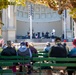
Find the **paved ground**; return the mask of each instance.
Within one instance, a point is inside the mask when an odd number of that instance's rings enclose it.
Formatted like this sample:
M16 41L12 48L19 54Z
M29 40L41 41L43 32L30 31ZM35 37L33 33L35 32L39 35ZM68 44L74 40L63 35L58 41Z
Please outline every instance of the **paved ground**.
M35 48L40 49L44 49L44 48L46 44L47 43L34 43ZM71 51L72 47L73 48L72 42L67 42L67 45ZM50 42L51 46L55 44L56 43L51 43ZM63 42L62 41L62 43L63 43Z
M35 48L43 50L46 45L46 41L45 43L43 42L33 42ZM71 51L72 47L73 48L72 42L67 42L67 45ZM20 43L15 43L17 49L18 46L19 48ZM51 46L55 44L55 43L50 42ZM63 42L62 41L62 43L63 43Z

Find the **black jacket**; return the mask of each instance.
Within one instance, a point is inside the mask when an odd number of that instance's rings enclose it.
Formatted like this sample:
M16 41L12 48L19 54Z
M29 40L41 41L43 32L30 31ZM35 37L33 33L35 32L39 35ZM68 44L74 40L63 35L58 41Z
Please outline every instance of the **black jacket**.
M15 56L16 54L16 50L15 49L11 47L8 47L4 49L3 50L1 53L1 55L6 56Z
M49 56L52 57L67 57L67 52L65 48L61 45L58 45L51 47L51 51L49 52Z

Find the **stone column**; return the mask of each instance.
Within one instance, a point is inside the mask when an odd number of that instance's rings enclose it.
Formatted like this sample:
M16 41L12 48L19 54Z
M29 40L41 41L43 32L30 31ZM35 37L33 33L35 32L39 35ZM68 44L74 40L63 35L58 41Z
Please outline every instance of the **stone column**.
M2 19L4 24L3 29L3 37L6 42L8 40L15 41L16 33L16 23L15 19L16 21L16 16L14 10L15 10L14 7L15 6L9 5L7 9L3 10L3 19Z
M72 41L73 36L72 32L73 32L71 27L72 25L72 20L69 14L68 15L69 10L67 10L67 18L66 31L68 41Z
M74 37L76 40L76 22L74 22Z
M7 26L8 20L7 13L7 9L3 9L2 17L2 21L4 24L4 26L2 28L2 35L4 40L7 41Z

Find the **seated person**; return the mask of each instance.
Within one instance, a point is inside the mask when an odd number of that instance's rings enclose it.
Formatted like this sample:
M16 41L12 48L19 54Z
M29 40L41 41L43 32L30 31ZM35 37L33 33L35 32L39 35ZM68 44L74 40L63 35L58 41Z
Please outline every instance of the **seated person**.
M21 42L20 47L17 52L17 55L22 56L28 56L32 57L32 54L30 48L28 46L28 42L24 43L26 42ZM24 64L29 64L25 66L29 67L27 68L30 69L30 62ZM20 67L19 71L22 72L22 65L20 65ZM28 72L28 74L32 72L29 70L28 70L27 74Z
M61 40L58 36L55 40L55 45L51 47L51 50L49 52L49 56L52 57L67 57L67 52L63 45L61 44Z
M72 49L68 54L68 57L73 57L71 58L76 57L76 39L74 39L73 44L74 47ZM76 66L74 67L67 67L67 69L75 69L76 71ZM70 71L72 70L68 71L68 75L73 75L71 74L75 71Z
M15 49L13 48L12 48L10 39L8 42L7 40L7 47L2 50L1 55L6 56L16 56L16 54L17 54ZM12 72L16 72L16 66L10 66L12 67L8 67L14 71Z
M29 47L32 53L33 55L33 53L36 54L37 54L37 50L34 46L32 42L30 44L29 42Z
M46 53L50 51L51 47L50 42L47 42L46 44L46 48L45 46L43 51L47 52Z
M67 51L66 50L61 43L61 40L58 36L55 40L55 45L51 47L50 51L49 52L49 57L67 57ZM61 75L63 75L65 74L61 72ZM62 63L63 63L63 62L62 61Z

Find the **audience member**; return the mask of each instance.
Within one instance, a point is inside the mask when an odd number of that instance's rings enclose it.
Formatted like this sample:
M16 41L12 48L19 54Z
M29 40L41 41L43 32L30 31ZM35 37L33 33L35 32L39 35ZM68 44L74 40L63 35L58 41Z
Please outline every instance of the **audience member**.
M74 39L73 42L73 47L69 53L68 52L68 57L72 57L72 58L76 57L76 39ZM71 70L68 70L68 75L73 75L71 74L75 71ZM74 67L66 67L69 69L75 69L76 71L76 66Z
M28 49L29 49L30 57L32 57L32 53L29 47L29 43L27 41L25 44ZM26 66L28 67L28 71L27 74L31 74L32 67L31 66L31 65Z
M50 42L47 42L46 45L43 50L46 54L47 53L50 51L51 47L51 46ZM48 74L52 75L49 73L49 71L50 67L48 66L45 67L45 66L40 67L43 69L49 69L45 71L47 71L47 75L50 75ZM44 57L45 58L49 56L46 55L42 57ZM47 60L46 62L48 62ZM44 60L44 62L45 62L45 61Z
M43 51L47 52L46 53L50 51L51 47L50 42L47 42L46 44L46 48L45 46Z
M11 42L11 44L12 48L16 49L15 46L14 42Z
M32 54L29 48L28 43L29 42L24 43L26 42L21 42L20 47L17 52L17 55L24 56L28 56L32 57ZM31 73L30 69L29 71L30 67L30 62L24 64L29 64L29 65L25 65L28 67L28 73L27 71L28 74ZM22 72L22 65L20 65L20 67L19 71Z
M33 53L37 54L37 51L32 42L30 44L29 42L29 47L32 53L33 55Z
M7 47L6 48L2 50L1 55L7 56L11 56L16 55L16 50L11 47L11 41L7 41Z
M11 41L9 41L11 40L7 41L7 47L2 50L1 55L6 56L16 56L16 50L11 47ZM16 66L10 66L12 67L8 67L14 71L12 72L16 72Z
M61 44L61 40L58 36L55 40L55 45L51 47L51 50L49 52L49 56L52 57L66 57L67 56L67 52L63 45Z
M30 51L31 49L32 54L37 54L37 50L34 46L32 42L30 42L29 45ZM32 62L31 64L33 65L33 63L34 63L36 62L31 59L31 63ZM32 69L34 72L35 70L33 68L32 66ZM36 57L35 55L34 57Z
M51 47L51 50L49 52L49 56L52 57L67 57L67 51L66 50L61 43L61 38L57 37L55 40L55 45ZM65 74L61 72L61 75L63 75ZM56 61L56 63L57 63L57 62ZM59 68L59 67L58 66L58 68Z

